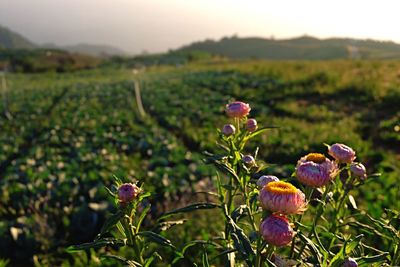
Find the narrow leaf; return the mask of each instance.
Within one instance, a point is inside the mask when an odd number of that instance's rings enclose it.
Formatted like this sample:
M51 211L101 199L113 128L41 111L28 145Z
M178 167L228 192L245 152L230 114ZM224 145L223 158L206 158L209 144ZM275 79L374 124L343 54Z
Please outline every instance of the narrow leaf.
M160 235L156 233L149 231L143 231L136 234L147 238L153 242L154 242L160 245L165 246L174 247L171 242L171 241Z

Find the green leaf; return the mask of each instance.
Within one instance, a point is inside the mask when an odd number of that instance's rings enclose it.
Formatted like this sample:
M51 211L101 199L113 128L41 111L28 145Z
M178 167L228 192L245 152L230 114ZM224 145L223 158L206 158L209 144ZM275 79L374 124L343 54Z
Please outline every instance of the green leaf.
M106 233L120 221L124 216L124 212L120 210L119 211L108 218L103 225L97 238L98 239Z
M354 239L349 242L348 241L345 245L345 254L348 255L350 253L359 245L361 240L364 236L365 235L361 234L357 236Z
M153 252L152 255L153 256L151 256L145 260L144 267L149 267L153 261L157 258L160 258L158 259L162 260L161 254L160 256L157 252Z
M118 261L124 264L126 265L124 266L134 267L138 267L142 266L141 264L137 262L132 260L128 260L121 256L113 255L102 255L99 257L107 259L113 259Z
M95 248L94 249L103 247L108 246L122 246L126 244L127 243L123 240L114 238L103 238L93 242L87 243L82 244L78 245L71 246L66 249L66 251L70 253L77 252L82 250L86 250L91 248Z
M151 207L151 205L147 205L144 209L140 215L139 219L138 220L136 231L139 232L140 227L145 217L149 211Z
M263 127L255 131L247 136L246 136L245 140L251 139L252 138L270 129L276 129L281 127L275 126L265 126L267 127Z
M171 242L171 241L160 235L156 233L149 231L143 231L138 233L137 234L137 235L142 236L147 238L153 242L163 246L168 246L174 248L174 247Z
M109 187L104 186L105 190L107 191L109 195L115 198L118 196L108 188Z
M322 256L317 247L309 238L305 236L300 232L299 231L298 235L303 242L307 245L310 250L310 251L315 258L318 262L319 263L321 263Z
M158 220L163 219L170 216L174 214L181 213L191 212L192 211L204 209L212 209L217 207L221 207L218 204L205 202L200 202L202 203L197 203L191 204L185 207L177 209L164 213Z
M247 206L245 205L241 205L235 209L232 213L231 216L234 222L237 223L241 217L245 216L247 213Z
M229 215L227 209L226 205L224 205L224 214L227 219L228 224L230 229L230 234L234 242L234 246L237 250L246 260L250 260L250 257L255 255L255 252L252 247L250 241L243 231L234 221Z
M389 253L388 252L384 252L384 253L378 255L372 256L367 256L361 257L358 261L359 265L363 264L379 262L383 261L388 260Z
M203 267L209 267L209 264L208 257L206 249L204 249L203 252L202 259L202 263Z

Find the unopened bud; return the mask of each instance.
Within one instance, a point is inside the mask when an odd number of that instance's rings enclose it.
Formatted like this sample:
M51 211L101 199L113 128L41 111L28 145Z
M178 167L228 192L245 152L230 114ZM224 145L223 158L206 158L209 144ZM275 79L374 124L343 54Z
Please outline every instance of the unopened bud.
M257 121L254 119L248 119L246 123L246 128L249 132L253 132L257 130L258 126L257 125Z
M234 134L235 134L236 128L231 124L227 124L223 126L222 133L226 136L230 136Z

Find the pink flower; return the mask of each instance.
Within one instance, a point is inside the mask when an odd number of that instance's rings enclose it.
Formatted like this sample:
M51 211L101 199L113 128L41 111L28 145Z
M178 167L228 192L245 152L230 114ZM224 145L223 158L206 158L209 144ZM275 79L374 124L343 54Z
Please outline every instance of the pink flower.
M329 147L328 151L329 155L330 155L337 160L342 163L349 163L353 162L356 157L355 158L355 153L353 149L343 144L339 144L337 143Z
M348 258L345 260L343 265L341 266L344 267L357 267L358 265L358 264L355 259L348 257L350 258Z
M118 198L121 203L128 203L134 200L138 194L140 190L135 184L129 183L124 183L126 184L122 184L118 189Z
M244 162L247 167L251 167L255 165L256 165L256 163L254 157L253 157L250 155L246 155L242 157L242 161Z
M310 153L299 160L296 167L296 176L299 181L305 185L313 187L321 187L327 184L337 173L337 165L332 161L327 158L322 154L316 153Z
M235 133L236 129L232 124L227 124L223 126L222 133L226 136L230 136Z
M264 175L260 177L257 181L257 185L259 188L260 189L264 187L264 186L270 182L276 181L280 181L279 180L276 176L268 175Z
M294 235L294 232L289 223L288 219L285 217L272 214L261 222L259 231L265 241L266 240L269 244L276 246L285 246L291 242Z
M291 184L281 181L277 181L275 182L269 182L261 189L259 197L260 204L263 209L268 210L273 212L277 212L285 214L297 214L302 212L305 210L306 202L304 193Z
M249 105L249 104L244 103L239 101L237 101L226 105L226 112L229 117L238 118L242 118L248 115L251 109Z
M257 121L254 119L248 119L246 123L246 128L249 132L253 132L257 130L258 126L257 125Z
M365 179L367 178L366 171L366 169L364 165L360 163L351 163L350 168L351 173L355 176L364 180Z

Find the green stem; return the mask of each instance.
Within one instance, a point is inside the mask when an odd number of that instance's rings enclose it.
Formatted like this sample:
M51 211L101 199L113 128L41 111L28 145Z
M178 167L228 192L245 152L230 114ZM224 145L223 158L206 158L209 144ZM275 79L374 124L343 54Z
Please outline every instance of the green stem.
M256 254L255 267L261 267L261 254L260 247L261 241L260 243L261 236L259 235L257 239L257 245Z
M140 263L142 264L144 261L140 251L140 249L137 243L134 235L132 229L131 224L131 220L130 218L126 216L121 221L123 227L128 240L128 245L132 247L133 247L134 251L136 255L136 260Z
M330 229L330 232L334 234L336 234L337 226L337 217L340 212L343 205L350 191L350 187L352 184L355 178L356 177L352 177L348 183L344 184L344 193L341 195L339 203L335 208L334 213L334 217L332 225Z
M327 194L330 190L331 186L331 183L329 183L325 190L323 196L322 194L321 200L322 201L318 202L317 209L317 211L314 217L311 230L308 234L308 238L311 238L314 232L314 230L317 224L319 219L321 216L323 212L323 207L322 203L325 203ZM303 244L298 253L296 257L297 260L300 257L304 250L306 246L306 244Z

